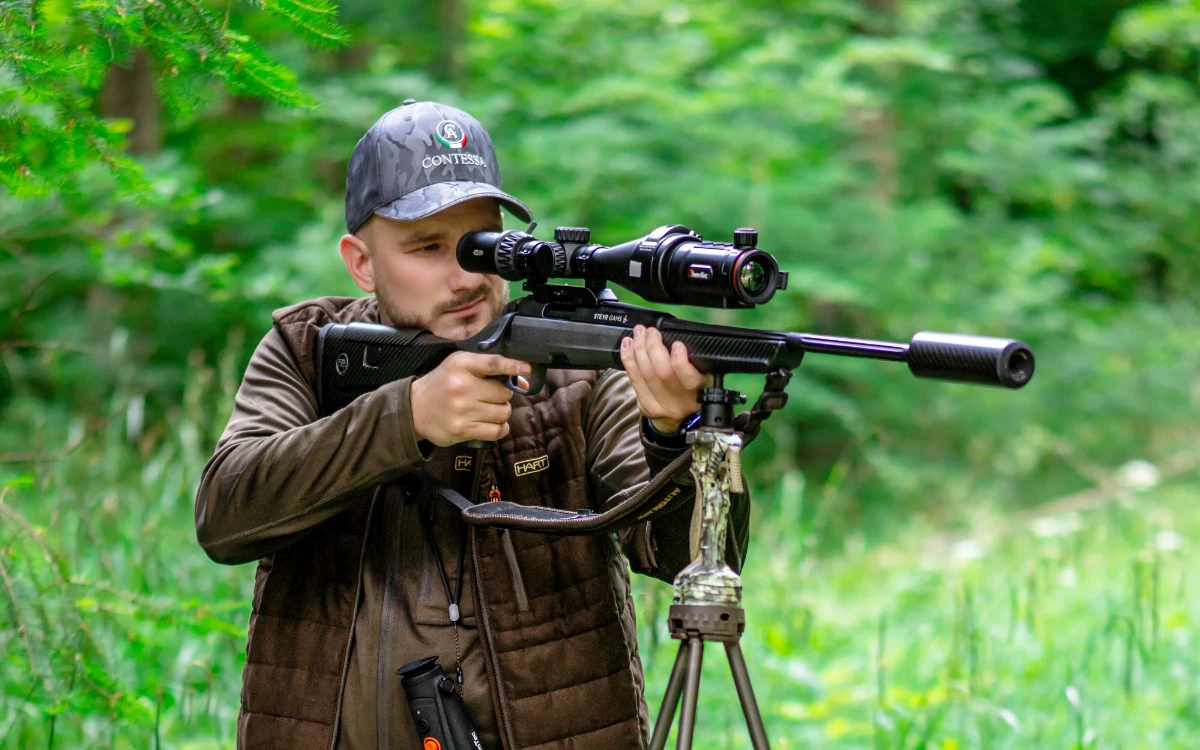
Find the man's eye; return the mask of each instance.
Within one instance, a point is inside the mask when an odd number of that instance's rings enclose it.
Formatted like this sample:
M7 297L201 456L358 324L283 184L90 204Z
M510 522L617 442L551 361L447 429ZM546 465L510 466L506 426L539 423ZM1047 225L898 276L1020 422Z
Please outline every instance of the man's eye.
M427 254L435 252L439 249L440 246L436 244L426 246L419 248L416 252L418 253Z

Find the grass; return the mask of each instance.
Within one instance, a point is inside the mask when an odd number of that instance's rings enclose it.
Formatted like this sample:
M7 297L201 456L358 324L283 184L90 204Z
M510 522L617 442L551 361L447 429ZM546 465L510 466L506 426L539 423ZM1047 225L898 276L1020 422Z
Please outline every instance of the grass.
M914 525L885 546L853 549L829 559L806 557L791 525L763 522L743 576L748 629L742 643L773 747L868 748L872 750L1060 748L1200 748L1200 662L1196 649L1200 603L1190 592L1197 569L1189 543L1200 530L1195 487L1179 485L1079 515L1051 516L996 535L1001 518L979 518L979 536L953 540ZM722 650L714 644L707 649L699 715L697 748L751 747ZM656 711L676 652L662 622L643 623L652 714ZM639 587L644 610L664 612L671 588L649 581Z
M902 518L886 544L867 545L852 536L836 556L807 553L816 541L802 520L803 482L791 473L758 507L777 509L755 519L756 531L744 579L748 629L742 643L773 746L913 750L919 748L1200 748L1200 662L1196 648L1200 603L1191 593L1196 567L1190 540L1200 538L1198 491L1180 479L1084 514L1048 517L998 533L1003 516L978 516L975 536L952 538ZM233 747L253 566L229 568L210 563L193 540L192 495L221 405L207 402L202 392L229 378L217 372L199 380L182 407L145 435L127 418L132 401L116 399L97 430L75 424L80 446L67 455L40 462L0 464L0 603L0 646L6 666L0 708L0 747ZM696 748L750 747L720 647L708 647ZM656 713L677 648L662 627L671 587L642 579L637 588L652 713ZM36 440L68 442L49 427Z

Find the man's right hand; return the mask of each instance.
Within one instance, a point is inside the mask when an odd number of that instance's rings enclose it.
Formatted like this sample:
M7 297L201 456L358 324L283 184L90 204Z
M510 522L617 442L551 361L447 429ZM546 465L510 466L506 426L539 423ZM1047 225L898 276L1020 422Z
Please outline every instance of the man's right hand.
M530 364L500 356L458 351L451 354L435 369L413 380L410 387L410 401L416 440L425 440L439 447L446 447L470 440L494 441L509 435L508 420L512 411L510 401L513 395L495 376L528 375L532 370Z

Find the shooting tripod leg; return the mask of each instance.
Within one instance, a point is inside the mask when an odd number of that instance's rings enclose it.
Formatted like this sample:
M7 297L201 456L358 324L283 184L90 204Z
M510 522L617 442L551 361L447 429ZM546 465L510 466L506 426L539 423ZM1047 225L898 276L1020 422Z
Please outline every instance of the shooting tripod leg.
M752 745L755 750L769 750L769 745L764 726L754 695L752 686L740 645L737 641L725 643L726 651L735 684L751 737Z
M687 639L687 666L686 681L684 687L682 711L677 742L677 750L691 750L696 718L704 643L700 637L693 635Z
M683 641L680 645L674 665L655 725L650 745L650 750L664 750L666 742L672 726L681 695L686 674L687 661L687 642Z

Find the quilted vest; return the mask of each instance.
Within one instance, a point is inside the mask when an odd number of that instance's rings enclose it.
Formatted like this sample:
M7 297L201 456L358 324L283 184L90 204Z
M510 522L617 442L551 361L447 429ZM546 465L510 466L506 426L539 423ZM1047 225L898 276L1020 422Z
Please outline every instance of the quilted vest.
M645 748L648 718L626 559L612 535L562 537L511 531L523 589L519 587L495 530L472 527L470 543L481 644L505 749ZM238 730L240 747L325 750L334 747L356 614L362 597L381 593L362 591L362 565L367 546L380 536L366 533L381 511L380 492L401 491L395 484L365 491L351 508L321 524L303 539L260 560L257 571ZM484 488L497 484L507 500L574 510L591 507L585 465L583 415L597 372L550 371L546 387L533 397L514 396L510 435L480 454L475 498L485 497ZM310 386L314 380L313 342L326 322L379 321L375 299L325 298L278 310L273 318ZM513 465L548 455L550 468L517 481Z

